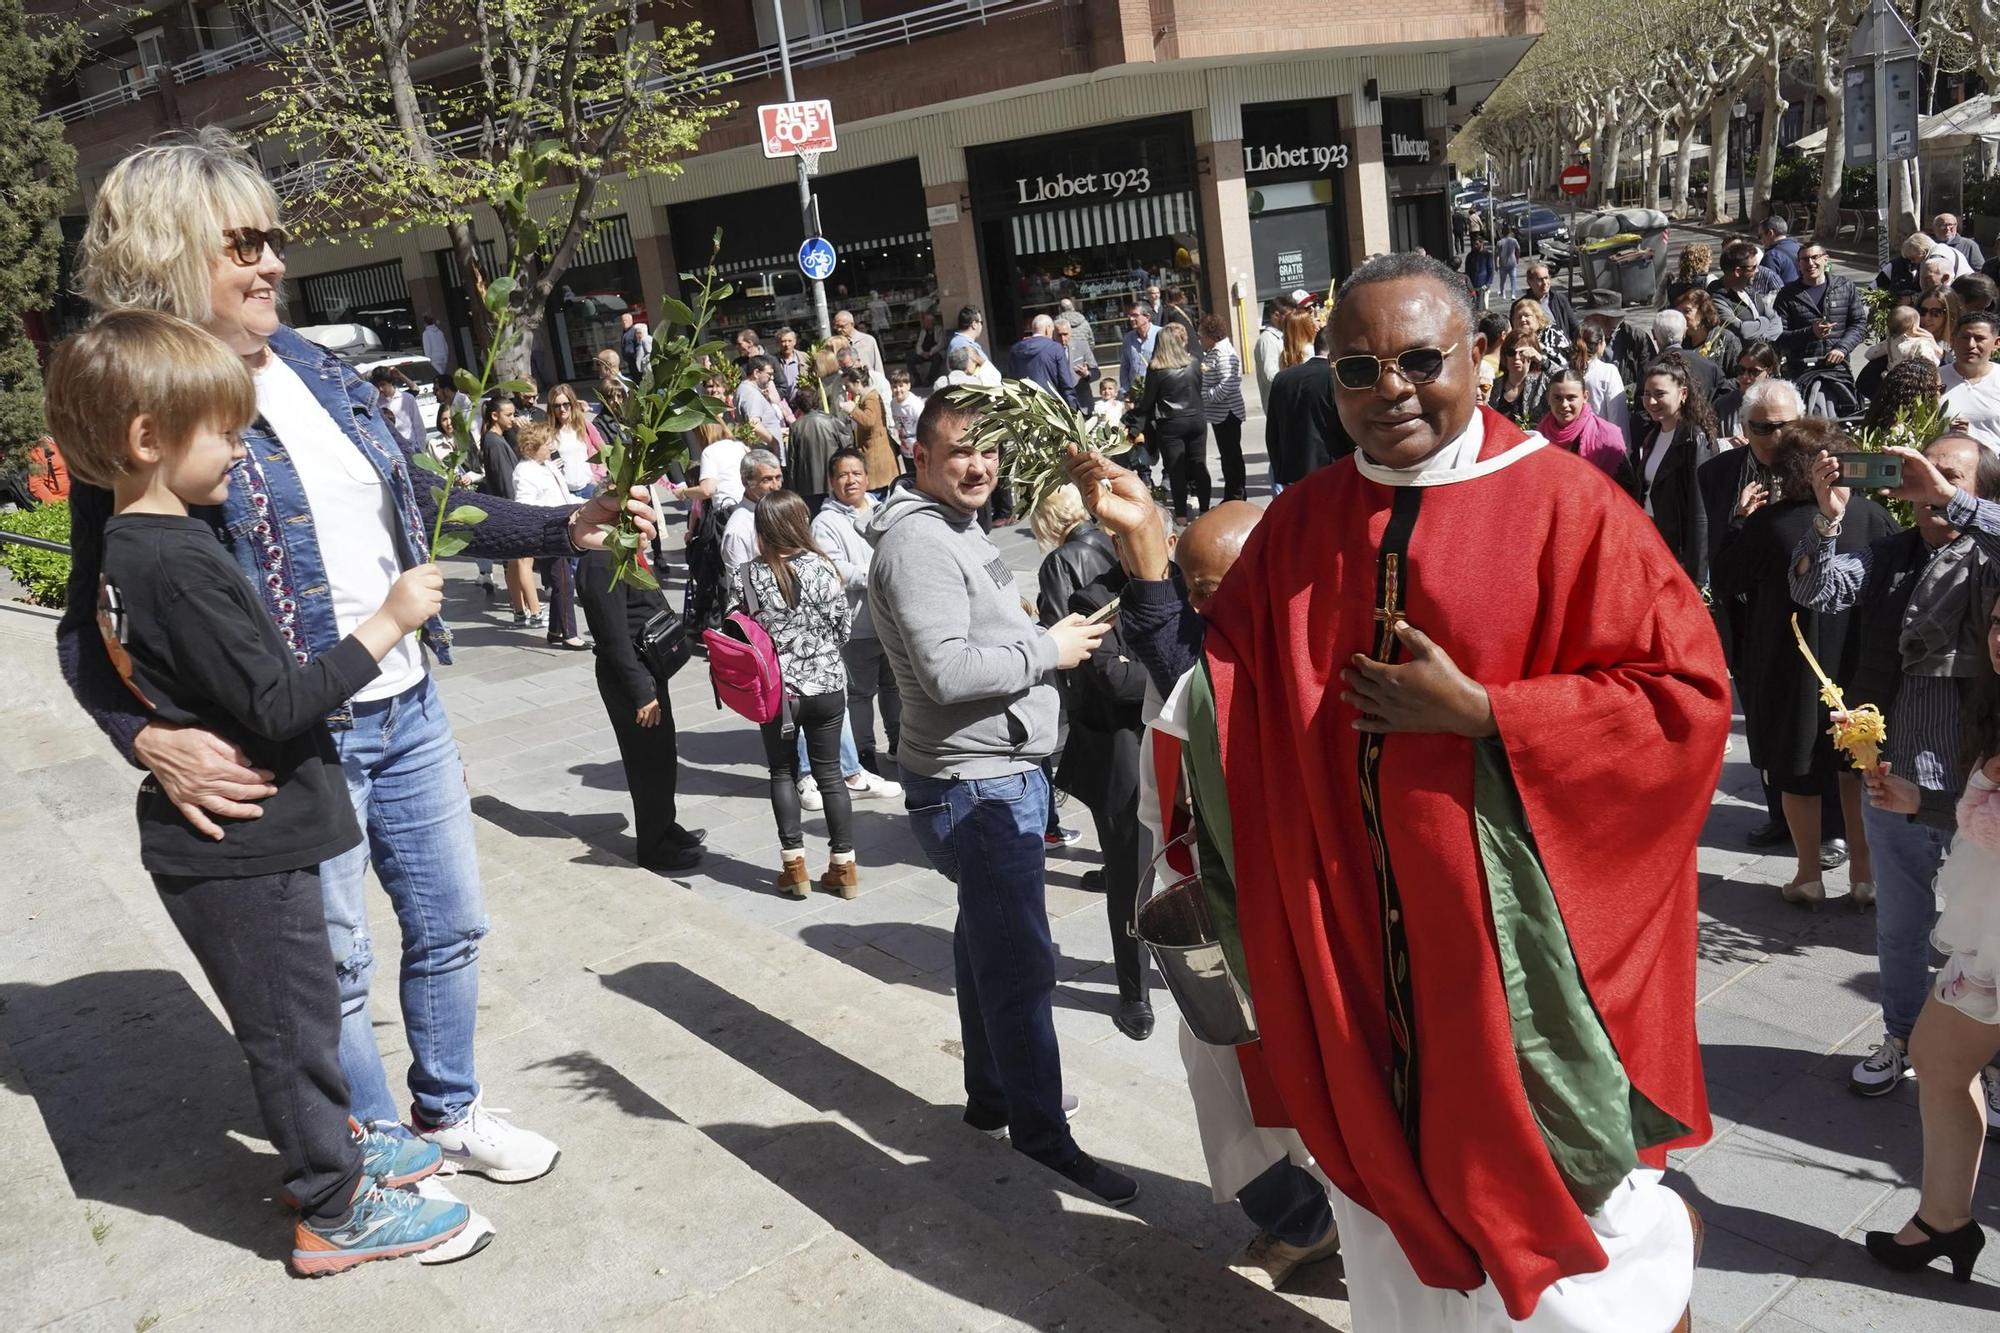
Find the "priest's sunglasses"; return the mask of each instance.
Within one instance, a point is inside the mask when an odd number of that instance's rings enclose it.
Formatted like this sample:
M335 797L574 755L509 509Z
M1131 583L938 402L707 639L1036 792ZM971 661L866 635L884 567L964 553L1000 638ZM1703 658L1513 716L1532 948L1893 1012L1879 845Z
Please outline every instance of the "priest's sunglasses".
M275 257L282 259L289 242L289 233L279 226L269 229L245 228L225 229L222 234L228 245L227 251L238 266L254 267L260 260L267 245Z
M1401 377L1413 386L1427 385L1438 379L1449 356L1458 350L1458 343L1446 348L1412 348L1386 359L1367 354L1352 354L1336 358L1332 364L1333 374L1340 386L1353 391L1367 390L1376 385L1385 369L1393 367Z

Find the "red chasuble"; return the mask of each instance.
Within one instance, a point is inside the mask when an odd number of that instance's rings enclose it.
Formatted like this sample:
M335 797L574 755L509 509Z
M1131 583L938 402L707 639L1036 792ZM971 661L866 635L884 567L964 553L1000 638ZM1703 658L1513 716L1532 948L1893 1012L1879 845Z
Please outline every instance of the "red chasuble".
M1606 1257L1552 1162L1519 1074L1474 821L1474 742L1454 736L1358 733L1337 674L1355 652L1381 657L1385 599L1489 691L1507 761L1585 987L1634 1089L1692 1132L1640 1154L1648 1165L1711 1134L1695 1029L1696 847L1725 749L1731 708L1722 655L1707 610L1646 515L1598 469L1563 450L1543 447L1489 473L1441 485L1389 487L1364 477L1351 457L1313 474L1271 506L1212 605L1206 642L1232 823L1239 922L1271 1088L1280 1104L1257 1106L1259 1123L1294 1126L1337 1188L1388 1224L1425 1285L1470 1291L1491 1276L1512 1318L1525 1318L1553 1280L1605 1268ZM1482 463L1505 454L1525 437L1485 407Z

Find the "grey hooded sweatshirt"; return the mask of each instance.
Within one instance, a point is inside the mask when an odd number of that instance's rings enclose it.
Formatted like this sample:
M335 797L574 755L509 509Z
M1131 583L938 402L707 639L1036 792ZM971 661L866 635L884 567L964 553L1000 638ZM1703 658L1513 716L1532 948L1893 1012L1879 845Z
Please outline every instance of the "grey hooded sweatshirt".
M1059 658L1056 645L1023 608L1014 573L971 515L912 490L895 490L869 522L866 534L874 549L867 596L875 628L903 696L898 762L920 776L959 779L998 777L1036 767L1056 745L1058 704L1052 682Z

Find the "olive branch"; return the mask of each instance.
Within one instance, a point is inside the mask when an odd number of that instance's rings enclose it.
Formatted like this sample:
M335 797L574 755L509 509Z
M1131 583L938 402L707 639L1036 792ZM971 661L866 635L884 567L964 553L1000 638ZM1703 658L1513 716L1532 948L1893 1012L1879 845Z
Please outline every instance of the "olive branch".
M1079 411L1037 383L1004 379L1000 385L964 384L945 389L946 401L954 406L978 410L980 415L963 437L976 448L996 447L1000 450L1002 483L1013 487L1024 514L1033 512L1068 480L1069 447L1111 455L1128 451L1133 444L1120 427L1093 412Z

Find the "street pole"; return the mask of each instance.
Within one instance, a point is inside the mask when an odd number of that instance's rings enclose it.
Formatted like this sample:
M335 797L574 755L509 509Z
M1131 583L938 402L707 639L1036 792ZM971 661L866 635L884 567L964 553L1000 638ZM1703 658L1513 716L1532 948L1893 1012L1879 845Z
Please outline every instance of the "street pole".
M1875 105L1874 126L1874 159L1877 178L1877 272L1887 269L1890 261L1889 226L1890 191L1889 168L1889 101L1887 67L1887 27L1885 23L1876 28L1881 39L1876 42L1872 65ZM1872 10L1878 12L1888 7L1888 0L1875 0Z
M819 236L810 179L802 156L794 155L800 200L802 227L808 237ZM780 57L786 102L796 101L783 9L783 0L772 0L778 49ZM812 279L815 320L820 341L829 338L832 333L823 279Z
M1739 194L1738 223L1747 227L1749 222L1747 206L1747 103L1738 100L1733 106L1732 120L1735 132L1733 136L1737 163Z

